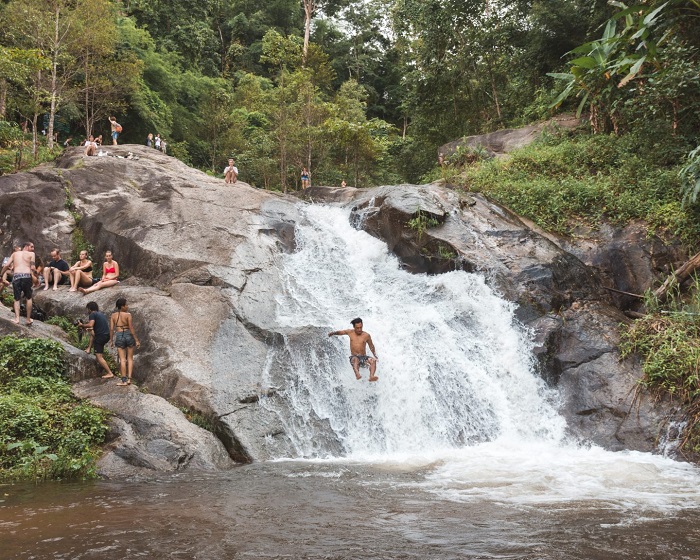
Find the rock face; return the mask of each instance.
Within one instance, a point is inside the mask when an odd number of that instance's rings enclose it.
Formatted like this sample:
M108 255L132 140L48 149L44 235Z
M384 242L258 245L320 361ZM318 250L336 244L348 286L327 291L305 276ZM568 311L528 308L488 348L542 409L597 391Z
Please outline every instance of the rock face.
M447 158L456 152L459 147L481 148L486 150L492 157L498 157L525 146L537 139L546 130L574 128L581 124L581 120L572 115L561 115L544 122L530 125L516 129L505 129L486 134L467 137L445 144L439 148L439 152Z
M273 378L278 363L270 359L287 341L305 333L287 332L276 324L276 298L280 285L277 262L281 254L295 249L294 228L299 218L298 199L255 189L240 181L233 186L192 169L173 158L144 146L107 147L108 157L85 157L79 148L69 149L55 166L45 165L26 173L0 178L1 242L6 253L16 238L32 238L41 257L57 246L68 256L77 225L95 248L94 266L100 268L104 252L111 249L122 270L120 285L85 296L64 290L39 292L33 301L50 315L86 316L85 304L92 300L109 313L120 296L127 299L142 346L136 354L134 382L150 394L97 381L94 362L78 350L75 359L90 364L75 366L76 392L115 413L110 451L100 465L105 476L121 476L151 470L226 468L230 463L210 434L190 424L176 407L187 407L209 419L231 460L243 462L297 454L275 410L285 409L284 399L262 381ZM365 190L312 187L304 193L307 198L351 206L356 225L385 240L411 271L437 273L457 268L483 273L498 292L519 304L518 317L535 331L542 376L561 388L563 412L573 433L611 449L652 450L664 411L642 396L635 404L635 415L628 415L640 370L634 362L621 362L616 352L616 325L627 319L613 306L597 272L582 259L526 225L518 217L478 195L464 196L437 186L402 185ZM319 419L319 440L326 438L325 449L335 445Z

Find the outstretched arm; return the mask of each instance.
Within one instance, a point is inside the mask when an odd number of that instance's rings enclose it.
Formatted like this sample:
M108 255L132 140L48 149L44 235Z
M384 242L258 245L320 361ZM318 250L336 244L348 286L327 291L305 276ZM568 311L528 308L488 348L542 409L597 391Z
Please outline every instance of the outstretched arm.
M328 334L329 337L333 336L337 336L346 335L351 331L347 330L340 330L338 331L334 331Z

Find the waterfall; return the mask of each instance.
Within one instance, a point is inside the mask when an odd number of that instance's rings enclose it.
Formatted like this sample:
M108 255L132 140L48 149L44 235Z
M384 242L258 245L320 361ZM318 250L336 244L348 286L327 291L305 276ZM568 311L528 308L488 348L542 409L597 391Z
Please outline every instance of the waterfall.
M282 422L300 457L328 457L337 452L322 443L328 436L339 444L343 455L352 457L391 456L456 449L498 439L557 442L564 438L565 423L552 404L554 395L534 372L529 335L514 317L514 306L493 293L481 275L457 271L435 276L409 274L381 241L351 226L348 209L315 205L304 208L304 219L296 226L297 252L284 256L281 265L283 289L277 300L277 321L286 331L305 334L285 339L284 372L274 380L289 408ZM349 337L327 337L330 331L351 329L350 319L360 316L372 338L379 357L376 383L368 383L368 369L360 370L364 378L357 382L349 363ZM324 436L318 433L319 420L332 432Z

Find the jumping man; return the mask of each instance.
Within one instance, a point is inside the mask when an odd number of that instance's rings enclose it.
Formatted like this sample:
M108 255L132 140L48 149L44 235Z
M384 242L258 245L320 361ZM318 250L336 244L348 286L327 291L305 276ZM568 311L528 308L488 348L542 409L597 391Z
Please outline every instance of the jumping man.
M353 329L330 332L328 336L335 336L346 335L350 337L350 345L351 355L349 358L357 379L362 379L358 368L363 367L369 367L370 376L368 381L373 382L379 380L375 374L376 368L376 363L378 358L370 334L363 331L363 324L361 318L355 318L351 322ZM367 344L375 358L370 357L366 354L366 350Z

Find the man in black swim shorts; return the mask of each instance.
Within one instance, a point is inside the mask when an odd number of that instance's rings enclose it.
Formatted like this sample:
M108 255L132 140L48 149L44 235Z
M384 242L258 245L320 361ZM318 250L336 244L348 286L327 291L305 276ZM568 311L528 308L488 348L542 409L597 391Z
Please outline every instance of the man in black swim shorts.
M357 318L350 321L354 329L330 332L328 337L346 335L350 337L350 345L351 355L349 359L355 373L357 380L361 379L360 368L369 367L369 381L373 382L379 380L375 373L376 369L377 356L373 342L369 333L363 331L363 324L361 318ZM368 345L374 357L366 356L366 348Z
M26 325L30 325L34 322L31 318L32 304L32 287L33 281L32 276L32 272L36 273L34 246L32 242L25 242L21 251L14 251L0 271L0 279L11 266L13 270L13 277L12 282L14 299L15 323L19 325L20 317L20 302L23 295L26 299Z

